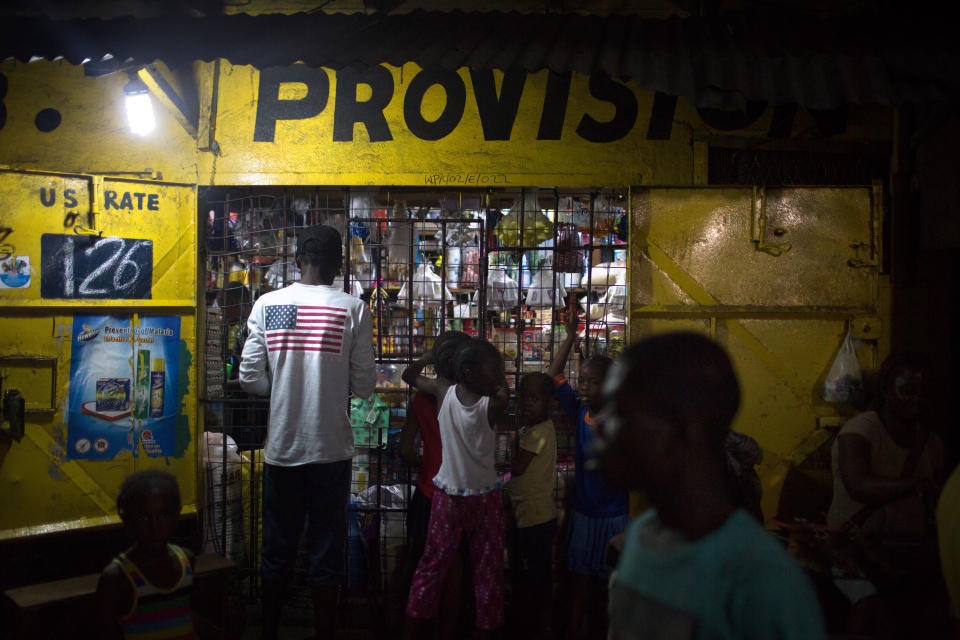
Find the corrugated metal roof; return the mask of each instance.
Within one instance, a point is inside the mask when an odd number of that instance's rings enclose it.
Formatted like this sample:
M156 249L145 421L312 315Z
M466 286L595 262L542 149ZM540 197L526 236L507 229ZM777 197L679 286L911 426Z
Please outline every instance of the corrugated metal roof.
M599 16L417 11L400 15L333 15L313 14L61 21L9 18L0 23L0 59L63 58L75 64L107 55L147 63L158 59L173 67L195 60L225 59L262 68L301 62L335 69L412 62L424 67L522 68L531 71L599 73L630 79L645 88L688 98L700 107L741 108L747 100L768 100L827 110L843 104L890 104L933 99L955 99L960 88L960 49L945 25L900 23L862 18L816 18L804 15L736 13L714 18L653 20L632 16Z

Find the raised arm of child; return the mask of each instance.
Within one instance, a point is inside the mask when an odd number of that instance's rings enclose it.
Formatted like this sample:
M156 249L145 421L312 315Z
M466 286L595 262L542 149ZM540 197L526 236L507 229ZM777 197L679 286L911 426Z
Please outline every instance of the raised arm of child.
M409 464L415 466L419 466L420 462L420 457L417 452L416 443L416 437L420 430L420 426L413 408L413 400L407 403L406 420L401 431L399 447L401 457Z
M498 387L496 393L492 396L488 405L487 412L488 423L492 430L496 430L496 422L505 414L509 404L509 390L506 382L504 379L502 384Z
M405 368L402 374L403 381L416 389L430 394L437 398L438 403L442 403L444 397L451 384L450 382L441 377L431 378L422 375L423 369L428 365L434 363L434 355L432 350L426 350L419 359L415 361Z
M571 296L571 302L566 311L565 323L566 335L551 363L546 373L554 378L563 373L566 364L571 350L576 340L579 323L578 312L578 304L573 296Z

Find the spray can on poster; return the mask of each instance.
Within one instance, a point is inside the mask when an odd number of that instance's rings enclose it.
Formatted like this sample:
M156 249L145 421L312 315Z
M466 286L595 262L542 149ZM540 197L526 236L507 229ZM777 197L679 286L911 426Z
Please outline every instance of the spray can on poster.
M164 411L165 370L165 360L161 358L155 358L151 360L150 383L149 417L153 418L159 418L163 417Z
M142 349L138 351L135 381L135 397L134 410L133 414L134 418L144 419L148 417L149 412L151 379L150 372L150 351Z

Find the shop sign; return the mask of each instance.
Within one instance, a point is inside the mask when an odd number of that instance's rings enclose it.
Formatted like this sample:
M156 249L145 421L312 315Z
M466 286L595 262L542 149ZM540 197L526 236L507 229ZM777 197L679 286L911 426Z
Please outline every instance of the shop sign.
M197 130L188 133L167 108L156 103L157 130L142 137L127 131L122 99L125 76L85 77L81 68L49 61L18 65L0 63L1 104L5 118L0 121L0 163L13 167L114 175L163 175L164 180L188 184L389 185L492 187L527 185L585 186L608 185L690 184L694 171L694 140L711 141L716 135L780 140L813 129L834 140L889 139L889 112L866 109L826 113L750 100L742 111L698 110L687 100L643 89L632 81L597 73L475 69L422 69L413 63L345 69L312 68L302 64L260 70L223 61L195 64L200 116ZM163 204L140 189L103 193L105 211L149 212Z

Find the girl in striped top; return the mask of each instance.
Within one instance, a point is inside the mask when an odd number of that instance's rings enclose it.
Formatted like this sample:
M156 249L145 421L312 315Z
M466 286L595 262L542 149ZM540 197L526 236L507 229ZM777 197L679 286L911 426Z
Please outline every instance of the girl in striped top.
M194 554L168 542L173 536L181 507L179 489L175 478L171 474L155 469L132 474L123 482L117 501L119 515L135 540L133 545L114 559L102 572L97 589L98 609L102 639L177 640L195 637L190 602L193 579Z

